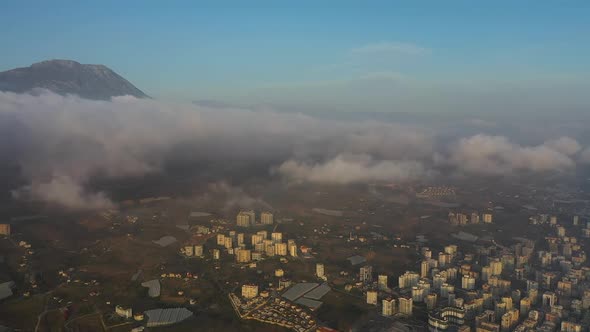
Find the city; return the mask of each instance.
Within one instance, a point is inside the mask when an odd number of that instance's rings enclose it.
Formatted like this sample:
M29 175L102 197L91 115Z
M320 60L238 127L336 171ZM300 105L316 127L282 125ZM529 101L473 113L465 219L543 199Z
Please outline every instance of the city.
M199 0L141 1L1 0L0 11L0 332L590 332L590 43L590 1L495 0L491 1L339 1Z

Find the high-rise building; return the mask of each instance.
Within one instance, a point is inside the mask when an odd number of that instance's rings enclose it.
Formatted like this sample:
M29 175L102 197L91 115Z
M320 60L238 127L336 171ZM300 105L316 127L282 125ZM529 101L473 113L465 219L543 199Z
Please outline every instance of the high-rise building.
M482 215L482 219L484 223L492 223L493 218L491 213L483 213Z
M254 211L252 210L247 210L249 211L244 211L245 214L249 215L249 224L252 226L256 224L256 215Z
M324 264L322 263L316 263L316 276L321 279L323 279L325 276Z
M260 220L261 224L266 225L272 225L273 223L273 215L272 213L267 211L263 211L260 215Z
M438 258L439 265L442 269L443 268L450 264L452 259L452 255L448 253L442 252L440 252Z
M411 292L413 302L423 302L423 301L425 297L426 293L425 289L419 286L413 286Z
M254 234L251 236L251 240L252 246L254 246L258 244L263 242L264 239L262 235L258 234Z
M258 286L256 285L248 284L244 284L242 287L242 296L245 298L249 299L254 298L258 296Z
M371 282L372 280L372 266L368 265L360 268L359 275L359 280L362 282Z
M438 298L436 293L431 293L426 296L426 301L425 299L426 305L428 310L433 310L435 307L436 309L437 298Z
M232 249L233 247L232 238L230 237L225 237L224 240L225 240L224 245L225 248L228 249Z
M521 317L526 317L531 308L531 302L530 298L522 298L520 301L520 313Z
M219 260L220 258L220 250L218 249L213 249L212 251L212 255L214 260Z
M420 277L419 274L414 272L406 271L403 275L399 276L398 280L399 288L408 288L417 285Z
M276 254L275 245L271 244L272 245L266 245L265 248L265 253L268 257L272 257Z
M386 275L381 274L379 275L378 276L378 288L383 291L388 289L388 276Z
M402 297L400 298L399 299L399 312L405 315L411 316L413 311L413 302L412 298Z
M423 260L421 263L421 271L420 275L423 279L424 278L428 277L428 274L430 269L430 265L428 261L427 260Z
M216 238L217 240L217 245L221 246L225 246L225 235L223 234L217 234Z
M503 266L501 261L497 259L491 261L489 265L490 266L491 274L492 275L498 276L502 274L502 272Z
M245 212L241 211L243 212L239 212L236 218L236 225L240 227L249 227L251 224L251 216L249 213Z
M288 248L286 243L276 243L275 246L275 251L276 255L281 256L287 256L288 254Z
M396 304L395 299L392 298L382 299L382 315L385 316L391 316L395 313L396 307L395 309Z
M476 281L474 277L469 275L463 275L461 284L463 289L467 290L471 290L475 289L475 285Z
M294 242L290 242L293 240L289 240L288 244L288 248L289 254L291 257L297 257L298 255L298 251L296 243L293 241Z
M236 261L239 263L246 263L250 262L252 258L251 254L251 250L245 249L240 249L236 251Z
M368 290L366 294L366 298L367 304L376 305L378 304L378 295L377 291L373 290Z
M282 242L282 233L278 232L275 232L271 233L271 238L274 243L278 243Z
M245 243L244 239L245 237L244 233L238 233L237 236L237 245L238 247L242 247Z

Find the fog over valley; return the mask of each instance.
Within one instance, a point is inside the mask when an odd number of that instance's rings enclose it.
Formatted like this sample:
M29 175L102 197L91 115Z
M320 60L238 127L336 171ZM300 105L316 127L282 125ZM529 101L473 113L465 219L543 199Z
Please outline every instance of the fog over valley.
M550 172L569 176L590 162L590 150L583 131L560 131L558 122L545 127L545 135L533 134L533 139L501 132L500 125L470 118L458 122L437 124L419 119L396 121L357 120L317 117L308 114L228 107L222 105L202 106L191 103L174 103L128 96L114 97L109 101L86 100L73 95L59 95L46 90L40 90L33 94L0 93L0 115L3 128L0 150L3 163L17 164L24 181L20 187L9 189L15 199L35 199L76 209L101 208L115 205L107 192L95 191L87 186L94 178L123 179L170 171L169 164L194 165L193 173L207 172L208 165L255 165L261 173L282 181L342 184L380 182L426 182L440 176L511 176L525 173L542 175Z

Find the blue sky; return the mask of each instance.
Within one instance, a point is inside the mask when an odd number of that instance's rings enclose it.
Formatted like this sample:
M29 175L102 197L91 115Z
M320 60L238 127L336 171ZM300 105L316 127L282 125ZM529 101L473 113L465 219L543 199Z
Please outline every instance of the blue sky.
M210 99L245 105L271 105L279 108L390 111L427 111L478 108L490 109L526 107L551 109L567 102L565 108L582 108L588 106L585 92L590 85L590 1L344 1L4 1L0 2L1 44L0 71L47 59L62 58L87 63L106 64L153 97L169 100L193 100Z

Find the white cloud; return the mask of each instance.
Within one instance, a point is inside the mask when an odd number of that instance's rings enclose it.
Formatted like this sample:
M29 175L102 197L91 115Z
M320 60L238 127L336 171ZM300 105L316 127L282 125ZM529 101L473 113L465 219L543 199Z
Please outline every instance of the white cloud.
M551 140L536 146L522 146L511 142L504 136L491 136L479 134L468 138L461 138L456 145L452 147L446 162L468 173L483 174L509 174L515 171L529 171L538 172L571 170L576 166L573 157L581 148L578 142L568 137L563 137L556 140Z
M415 181L425 176L426 172L422 164L416 161L376 160L366 155L339 155L334 158L322 163L308 163L291 160L285 162L277 169L278 173L292 180L309 182L343 184L374 181Z
M207 165L218 164L231 165L234 161L243 164L255 164L267 171L273 165L278 165L289 159L303 160L332 158L342 153L366 153L377 159L423 158L432 152L432 137L425 130L406 125L369 121L351 122L332 120L322 120L300 114L228 108L212 108L189 104L177 104L130 97L118 97L108 101L91 101L72 96L60 96L46 91L37 95L6 93L0 93L0 122L5 127L19 129L0 132L0 158L9 158L18 163L29 185L19 197L31 197L73 208L107 206L112 205L104 194L92 192L88 185L94 178L120 178L164 171L170 162L197 163L204 168L195 171L218 171Z

